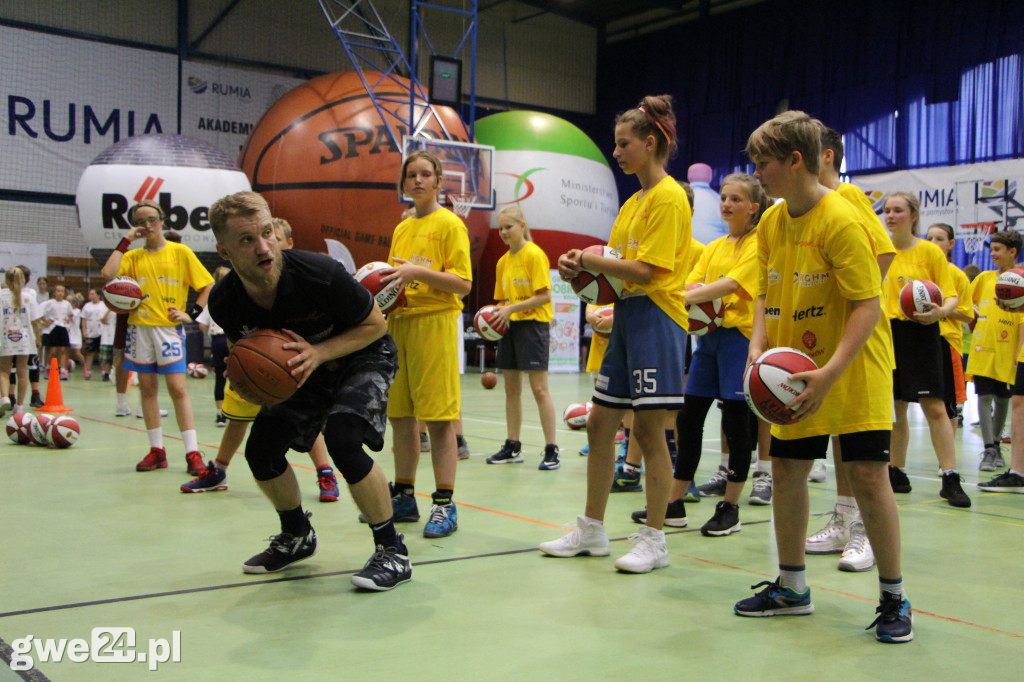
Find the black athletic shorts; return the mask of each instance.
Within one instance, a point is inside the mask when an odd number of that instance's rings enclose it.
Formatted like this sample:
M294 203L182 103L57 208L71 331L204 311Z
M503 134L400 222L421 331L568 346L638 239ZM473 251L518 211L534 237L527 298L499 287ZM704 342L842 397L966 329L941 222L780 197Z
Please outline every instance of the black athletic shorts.
M98 352L100 348L100 337L91 337L84 339L82 351L86 352Z
M981 376L974 376L972 379L975 385L975 391L977 395L993 395L998 398L1003 399L1008 399L1013 395L1017 395L1016 390L1021 381L1021 365L1019 362L1017 366L1016 383L1012 386L1003 382L989 377Z
M893 371L893 395L895 399L907 402L919 402L920 398L936 398L945 400L946 392L945 386L946 366L950 364L950 355L948 347L943 347L938 324L924 325L915 322L892 319L891 323L896 367ZM955 393L952 400L955 404Z
M536 371L547 371L549 360L550 330L549 323L532 320L510 322L508 333L498 342L497 355L497 368L505 370Z
M875 461L886 462L890 461L890 450L891 430L872 430L838 435L841 452L841 458L843 462L864 461ZM789 440L783 440L772 437L769 451L772 458L783 458L799 460L825 459L830 437L826 435Z
M43 343L44 347L70 347L69 337L67 328L57 325L49 333L43 335Z

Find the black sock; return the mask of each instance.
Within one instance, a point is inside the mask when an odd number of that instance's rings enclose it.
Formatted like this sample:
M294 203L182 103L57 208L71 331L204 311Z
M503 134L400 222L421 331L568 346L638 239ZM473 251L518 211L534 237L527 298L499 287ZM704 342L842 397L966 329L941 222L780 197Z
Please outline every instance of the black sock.
M465 440L463 435L457 435L459 434L456 435L457 447L461 447L465 445Z
M386 548L393 547L400 550L404 550L404 544L399 541L397 532L392 517L380 524L371 527L374 539L375 545Z
M278 510L281 523L282 532L298 537L307 535L311 529L311 525L306 514L300 505L294 509L285 511Z
M411 496L414 496L414 485L395 483L389 483L390 494L392 498L400 494Z
M452 502L453 490L443 489L437 489L432 495L432 504L440 506L447 505Z

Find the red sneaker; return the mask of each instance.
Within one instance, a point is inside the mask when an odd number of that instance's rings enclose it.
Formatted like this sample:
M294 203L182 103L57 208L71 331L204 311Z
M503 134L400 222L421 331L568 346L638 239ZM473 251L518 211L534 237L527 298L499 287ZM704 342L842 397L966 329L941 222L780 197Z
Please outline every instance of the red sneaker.
M199 476L205 473L207 467L204 462L202 453L198 451L192 451L185 454L188 474L195 476Z
M166 451L162 448L157 448L153 447L150 451L136 466L136 470L140 472L147 471L151 471L160 468L166 468L168 465L166 457Z

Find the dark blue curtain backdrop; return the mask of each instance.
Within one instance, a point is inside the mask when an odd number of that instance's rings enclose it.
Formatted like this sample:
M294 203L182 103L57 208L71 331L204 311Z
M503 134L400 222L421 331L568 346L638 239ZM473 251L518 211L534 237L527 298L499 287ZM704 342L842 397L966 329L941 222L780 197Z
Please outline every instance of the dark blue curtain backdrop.
M742 150L750 131L775 114L780 104L807 112L847 135L847 170L849 174L1024 157L1024 112L1022 106L1024 35L1024 3L993 0L954 2L915 0L863 0L844 2L813 0L772 0L603 47L599 56L597 114L588 132L610 155L612 122L618 113L635 105L643 95L667 93L675 97L681 151L670 165L670 173L684 180L688 164L701 161L715 168L716 182L735 169L750 169ZM636 190L635 181L616 172L623 197Z

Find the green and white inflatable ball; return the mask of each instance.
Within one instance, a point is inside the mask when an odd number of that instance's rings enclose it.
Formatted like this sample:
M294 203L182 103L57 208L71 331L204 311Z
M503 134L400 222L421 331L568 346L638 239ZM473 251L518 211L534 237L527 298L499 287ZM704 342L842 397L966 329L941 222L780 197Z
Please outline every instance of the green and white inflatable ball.
M544 250L554 266L559 255L572 248L582 248L594 244L606 244L619 208L619 200L613 173L597 145L579 128L560 118L544 113L524 111L498 113L478 120L475 126L476 142L494 146L494 185L496 196L490 235L481 262L481 277L489 277L493 283L495 263L508 250L497 235L497 215L505 206L518 205L523 212L533 240Z

